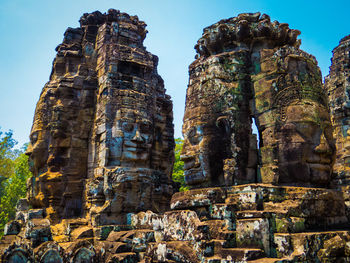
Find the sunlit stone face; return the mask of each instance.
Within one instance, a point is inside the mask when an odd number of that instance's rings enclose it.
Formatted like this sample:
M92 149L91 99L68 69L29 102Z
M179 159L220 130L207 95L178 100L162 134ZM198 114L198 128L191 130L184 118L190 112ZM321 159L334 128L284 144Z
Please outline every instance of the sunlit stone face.
M228 138L224 128L217 122L217 116L209 115L207 120L193 119L190 118L184 121L183 129L184 139L184 143L181 156L181 159L184 163L184 171L186 184L196 187L200 187L212 185L219 185L223 183L223 160L228 157L228 152L226 150L226 145L229 145L229 138Z
M27 149L26 153L29 157L30 168L33 174L40 174L44 172L48 156L48 147L47 142L45 139L46 131L42 129L39 129L39 127L33 127L32 131L30 135L30 142Z
M57 99L59 93L57 88L45 88L37 105L33 124L30 136L30 141L26 153L29 157L34 176L38 176L49 170L53 172L57 172L63 164L62 157L64 153L63 149L64 143L61 142L67 137L68 125L64 117L67 113L61 104L62 102Z
M42 96L38 102L32 127L30 135L30 141L26 153L29 157L30 168L35 177L43 173L47 170L48 149L49 145L48 140L49 136L49 132L47 128L47 124L49 120L46 112L47 108L47 103L45 103L45 99L51 97L51 93L44 89Z
M150 118L135 111L130 110L125 113L118 112L117 119L113 128L112 129L112 137L109 144L109 157L108 166L113 165L131 167L148 167L150 164L150 152L152 147L153 137L153 126Z
M301 182L307 184L318 186L325 186L330 182L335 150L332 134L332 127L327 109L323 106L314 102L305 102L302 104L291 104L284 108L285 116L285 120L283 121L279 131L279 138L280 142L278 150L279 166L279 170L280 174L279 179L280 183L296 184Z

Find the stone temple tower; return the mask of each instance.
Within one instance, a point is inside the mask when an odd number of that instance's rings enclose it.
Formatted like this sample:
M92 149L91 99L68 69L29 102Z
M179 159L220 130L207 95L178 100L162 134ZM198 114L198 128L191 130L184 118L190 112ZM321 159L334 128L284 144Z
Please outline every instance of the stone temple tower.
M101 230L105 225L113 226L126 225L130 220L130 213L150 210L156 212L162 212L168 210L173 188L171 175L174 156L173 152L174 146L172 103L165 90L162 78L157 73L158 57L146 51L143 42L147 33L145 23L133 16L111 9L105 15L97 11L89 14L84 14L80 19L80 27L67 29L62 43L56 47L57 54L54 60L50 79L43 88L36 109L27 152L32 166L33 176L28 183L28 197L20 201L15 221L5 230L7 238L15 233L24 238L2 256L6 262L18 262L34 260L32 251L45 241L66 242L81 237L93 237L96 228ZM56 250L41 249L39 262L44 262L58 253ZM87 252L74 247L74 262L78 262ZM63 258L70 258L69 252Z
M342 39L337 47L333 51L332 64L330 68L330 74L325 79L325 85L328 91L329 97L329 101L332 119L333 129L333 134L336 141L336 146L337 150L336 154L336 158L334 166L334 172L335 176L334 180L334 184L340 186L348 185L350 181L350 35Z
M220 21L206 28L195 46L198 55L190 67L183 128L184 145L181 157L184 162L185 180L191 190L176 193L171 178L174 145L171 101L157 72L157 57L146 51L143 42L146 35L145 24L136 17L110 9L105 15L98 12L82 15L79 28L67 30L62 44L58 46L49 82L45 85L36 108L28 151L34 176L28 183L28 197L19 201L15 220L8 223L0 242L1 263L83 263L103 262L110 263L156 263L319 262L350 262L350 192L348 183L349 129L349 37L344 38L334 52L333 64L325 88L316 59L300 49L299 31L289 28L288 24L272 21L268 15L259 13L246 13ZM259 134L259 148L251 128L252 118L256 122Z

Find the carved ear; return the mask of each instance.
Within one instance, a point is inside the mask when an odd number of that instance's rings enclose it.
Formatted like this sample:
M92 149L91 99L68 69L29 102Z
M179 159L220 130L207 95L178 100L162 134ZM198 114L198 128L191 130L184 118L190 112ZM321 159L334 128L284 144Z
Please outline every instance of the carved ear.
M216 121L216 125L225 135L230 133L231 128L230 125L229 121L227 116L222 116L218 117Z

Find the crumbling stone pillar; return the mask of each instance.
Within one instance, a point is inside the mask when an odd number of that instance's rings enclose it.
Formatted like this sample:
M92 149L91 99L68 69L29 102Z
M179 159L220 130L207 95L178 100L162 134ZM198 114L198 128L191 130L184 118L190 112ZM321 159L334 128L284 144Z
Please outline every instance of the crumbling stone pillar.
M289 29L288 24L281 24L276 21L271 22L268 15L254 14L241 14L237 17L221 21L205 29L202 37L196 46L199 57L190 67L190 80L187 92L183 132L185 139L182 157L185 163L185 178L188 184L194 187L204 185L209 186L224 185L222 177L233 179L226 180L226 185L239 184L250 182L258 182L291 185L326 186L330 183L335 148L333 142L326 94L323 88L321 73L314 58L299 49L300 41L296 39L300 31ZM260 168L257 177L253 176L257 163L254 157L254 147L249 146L251 135L251 118L255 119L259 132ZM224 119L229 129L220 130L220 124ZM211 127L210 130L203 130L207 126Z
M332 135L327 99L321 80L321 73L314 58L295 47L285 46L280 48L270 49L264 49L260 50L261 68L259 73L254 76L255 99L257 122L261 135L260 151L262 160L260 173L262 182L292 185L317 186L327 187L331 179L335 148Z
M126 214L145 210L164 211L168 208L168 201L172 194L171 177L174 144L172 118L172 104L169 96L165 94L163 81L157 73L158 58L147 51L143 45L143 41L146 35L146 24L135 17L115 12L109 14L104 22L98 28L96 49L98 85L96 104L96 110L90 143L88 179L86 188L89 213L92 217L94 224L124 224L128 221ZM83 27L92 19L90 14L80 19ZM99 17L93 17L96 24Z
M147 51L143 45L143 41L146 35L146 24L136 17L111 9L106 15L98 12L82 15L79 29L67 28L63 42L56 48L57 52L49 82L45 85L37 105L27 153L30 158L34 176L30 181L28 194L29 204L35 209L40 209L40 216L56 223L63 219L82 217L84 212L88 215L98 215L98 220L92 216L94 224L125 224L127 220L127 213L150 209L157 212L167 210L173 191L171 177L174 147L172 105L170 96L166 95L162 78L157 73L158 58Z
M334 184L337 186L344 186L349 184L350 176L350 99L350 35L342 39L337 47L333 51L332 65L331 65L329 74L325 79L325 86L328 91L330 108L333 128L333 134L336 141L336 158L334 166Z
M28 197L30 204L33 208L43 208L50 219L55 221L65 218L77 217L82 215L84 182L87 171L87 159L89 135L93 120L95 93L97 81L95 70L95 61L93 53L94 39L89 38L88 30L68 28L65 33L63 43L56 48L57 52L49 82L45 86L40 96L36 109L27 152L31 160L33 176L30 180L29 185Z
M195 47L198 53L198 59L192 63L189 70L190 78L186 98L186 105L183 128L184 145L181 157L185 164L185 180L188 185L195 187L229 185L252 182L256 181L256 152L250 150L250 144L254 145L254 138L251 134L251 115L248 102L251 98L251 92L249 72L250 62L249 48L235 39L235 35L230 30L229 25L220 22L205 29L202 37Z

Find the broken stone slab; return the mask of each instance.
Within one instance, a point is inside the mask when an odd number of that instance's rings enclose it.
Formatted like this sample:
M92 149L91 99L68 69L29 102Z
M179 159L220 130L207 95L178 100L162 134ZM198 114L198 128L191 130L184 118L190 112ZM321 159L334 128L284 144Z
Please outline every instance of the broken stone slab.
M16 235L20 233L22 227L22 223L20 221L14 220L6 224L4 228L4 235Z
M278 233L274 234L274 241L278 257L288 257L292 259L308 261L314 259L316 254L316 258L326 258L333 261L333 258L340 258L338 259L349 257L348 249L349 235L349 231L326 231L324 232L311 232L290 234L286 233Z
M172 196L171 202L171 209L183 209L197 207L208 206L214 203L223 203L226 196L225 188L203 188L201 189L196 189L184 192L180 192L176 193Z
M29 204L28 199L24 198L20 198L22 199L19 199L16 205L16 210L19 211L27 211L29 208Z
M46 215L45 209L30 209L28 212L28 220L37 219L41 219L45 218L45 213Z

